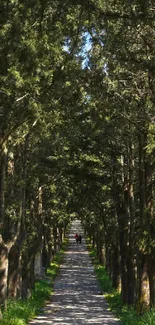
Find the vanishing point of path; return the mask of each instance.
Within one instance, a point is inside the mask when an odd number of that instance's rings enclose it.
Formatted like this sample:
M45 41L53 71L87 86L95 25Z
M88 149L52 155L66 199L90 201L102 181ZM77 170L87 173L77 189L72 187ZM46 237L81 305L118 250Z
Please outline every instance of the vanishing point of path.
M61 266L59 274L55 281L54 288L54 292L51 296L51 299L44 309L44 313L31 321L30 324L37 325L83 325L87 324L104 325L118 325L120 323L110 311L108 311L108 307L103 296L100 293L100 289L85 243L83 239L82 244L76 245L74 237L74 233L81 233L83 238L83 231L80 221L76 220L72 225L69 238L69 247L65 254L64 262Z

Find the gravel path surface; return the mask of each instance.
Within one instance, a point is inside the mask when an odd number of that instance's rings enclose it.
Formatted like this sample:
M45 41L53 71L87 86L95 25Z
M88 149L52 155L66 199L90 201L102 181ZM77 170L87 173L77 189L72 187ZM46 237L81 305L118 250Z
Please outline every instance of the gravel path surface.
M51 296L51 299L44 309L44 313L30 322L30 324L37 325L81 325L85 324L108 325L119 325L120 323L108 309L108 306L100 292L100 288L87 250L84 239L82 240L82 244L75 244L74 233L81 233L83 238L83 230L80 221L77 220L73 222L69 238L69 246L65 256L64 262L61 266L59 274L55 281L54 288L54 292Z

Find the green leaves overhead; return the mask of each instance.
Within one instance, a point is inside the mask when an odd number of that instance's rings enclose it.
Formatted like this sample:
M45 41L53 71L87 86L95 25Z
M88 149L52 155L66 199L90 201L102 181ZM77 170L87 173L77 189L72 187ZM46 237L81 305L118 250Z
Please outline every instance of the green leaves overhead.
M142 250L149 254L154 248L153 230L154 226L154 139L155 67L154 63L155 51L155 13L152 1L104 1L58 0L53 2L35 0L31 1L13 0L9 2L3 1L2 8L0 37L2 41L0 49L0 68L1 72L0 87L0 140L1 148L0 161L3 174L0 178L3 182L0 187L3 191L1 198L8 198L0 203L3 211L6 203L7 228L10 221L12 234L14 220L20 220L22 212L32 243L37 233L37 220L44 229L66 223L70 216L80 216L96 237L101 235L105 245L109 242L108 248L118 247L123 260L123 246L127 255L123 269L128 270L127 260L132 250L132 257L142 254ZM23 205L17 199L14 205L16 195L15 186L25 201ZM39 194L42 199L42 217L37 209Z

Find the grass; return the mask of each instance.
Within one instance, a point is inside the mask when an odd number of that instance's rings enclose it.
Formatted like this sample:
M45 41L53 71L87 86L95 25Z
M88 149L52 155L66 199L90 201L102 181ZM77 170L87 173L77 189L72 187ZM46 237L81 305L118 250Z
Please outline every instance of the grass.
M3 313L3 318L1 322L0 320L0 324L5 325L26 325L30 319L36 316L40 311L41 307L45 306L44 305L44 302L49 298L51 291L51 286L48 280L41 280L36 283L36 288L34 292L33 291L32 296L30 299L24 300L18 299L20 300L14 301L8 301L8 306L7 310Z
M50 267L47 272L47 276L45 279L37 281L35 285L35 289L32 293L32 294L31 298L24 300L19 299L15 301L13 301L9 300L7 309L3 312L3 318L0 322L0 325L27 325L30 319L31 319L38 315L45 304L49 299L52 292L52 287L55 277L58 273L60 265L63 259L64 252L67 244L66 238L61 249L58 253L56 253Z
M96 253L96 249L92 249L90 245L88 245L89 252L93 262L96 274L97 277L101 288L104 293L105 298L108 303L109 307L109 308L121 321L121 325L155 325L155 309L149 310L151 311L146 312L142 315L138 315L135 309L126 305L125 306L123 305L120 293L112 287L112 284L110 279L106 271L104 266L99 264Z

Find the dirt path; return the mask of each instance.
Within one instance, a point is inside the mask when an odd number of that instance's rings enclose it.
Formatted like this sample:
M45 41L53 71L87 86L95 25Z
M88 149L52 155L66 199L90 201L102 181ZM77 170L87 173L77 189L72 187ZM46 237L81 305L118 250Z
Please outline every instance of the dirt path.
M121 323L114 317L112 313L108 311L108 307L103 297L100 293L99 285L95 275L94 269L91 262L84 240L82 240L82 244L77 245L75 242L74 235L76 232L84 234L79 221L74 221L73 226L72 224L69 240L69 246L65 256L64 262L61 267L59 274L55 281L54 289L54 293L51 297L51 301L44 309L44 313L29 323L35 325L81 325L85 324L106 325L117 325Z

